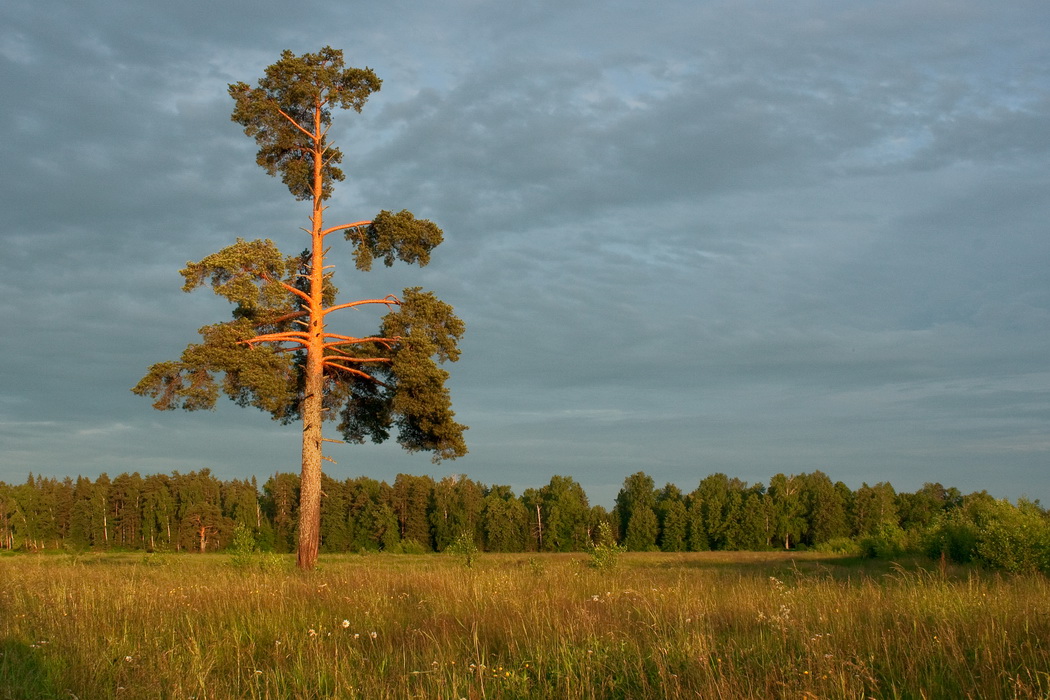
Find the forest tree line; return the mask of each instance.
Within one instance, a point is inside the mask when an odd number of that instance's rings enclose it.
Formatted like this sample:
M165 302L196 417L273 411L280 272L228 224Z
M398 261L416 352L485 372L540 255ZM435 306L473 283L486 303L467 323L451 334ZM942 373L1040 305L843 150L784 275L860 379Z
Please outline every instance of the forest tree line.
M819 471L794 475L776 474L767 484L746 482L718 473L707 476L688 494L670 482L660 489L644 471L627 476L611 510L590 503L583 487L569 476L553 476L547 485L517 494L507 485L485 485L463 476L433 477L399 474L391 485L365 476L338 481L325 475L322 490L321 552L439 552L464 535L481 550L495 552L575 552L592 548L600 522L607 522L625 550L666 552L811 548L894 557L909 550L961 561L980 560L1008 570L1050 570L1050 515L1038 502L997 500L984 491L964 495L957 489L930 482L913 493L899 492L884 482L853 489ZM299 476L277 472L259 488L256 479L222 481L205 469L187 473L85 477L59 479L29 476L23 485L0 484L0 550L66 550L217 551L228 547L238 526L251 533L260 551L295 552Z

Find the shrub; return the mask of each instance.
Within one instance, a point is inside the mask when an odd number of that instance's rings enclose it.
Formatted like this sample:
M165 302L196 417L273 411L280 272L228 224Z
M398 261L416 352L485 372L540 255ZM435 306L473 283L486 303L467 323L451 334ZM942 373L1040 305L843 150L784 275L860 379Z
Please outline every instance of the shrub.
M906 553L906 533L896 524L883 523L877 533L862 538L858 544L862 554L868 557L883 559L892 559L897 558Z
M824 553L856 556L861 554L861 547L856 541L848 537L838 537L815 545L814 549L819 552Z
M591 550L591 567L601 570L610 569L616 566L618 556L627 549L617 543L610 526L605 520L598 524L598 537Z
M245 568L253 563L253 556L257 550L255 535L251 529L242 524L238 524L233 533L233 538L228 550L232 555L231 564L238 568Z
M426 554L428 549L414 539L406 539L397 543L384 551L393 554Z
M1050 524L1045 513L1037 505L1024 501L1015 506L1004 500L987 499L950 512L932 527L927 536L926 553L932 557L945 556L958 563L977 562L993 568L1017 573L1040 571L1050 574Z
M956 563L969 563L974 559L978 538L978 528L963 510L953 510L936 522L927 534L925 550L927 555L933 558L945 557Z
M1012 572L1050 571L1048 559L1050 552L1050 525L1035 507L1028 507L1023 503L1016 508L1004 499L988 506L978 532L976 551L979 559L990 566Z
M480 552L472 536L466 532L462 532L446 547L445 552L451 555L461 557L465 566L471 569Z

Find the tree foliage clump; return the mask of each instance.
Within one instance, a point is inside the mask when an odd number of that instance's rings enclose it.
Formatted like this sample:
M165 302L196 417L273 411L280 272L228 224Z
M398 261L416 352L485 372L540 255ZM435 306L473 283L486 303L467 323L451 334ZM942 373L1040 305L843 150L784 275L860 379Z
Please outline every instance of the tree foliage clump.
M299 56L288 50L282 51L281 60L265 69L265 75L254 88L243 82L229 85L229 93L236 103L231 119L243 125L246 135L254 138L259 146L256 162L272 176L279 174L291 193L299 200L328 199L333 191L333 181L344 181L344 172L336 165L342 162L342 152L327 141L327 132L331 125L333 108L350 109L360 113L372 92L379 92L382 82L369 68L345 68L342 51L325 46L318 53ZM321 166L322 181L319 192L314 179L315 154L319 149L326 155Z

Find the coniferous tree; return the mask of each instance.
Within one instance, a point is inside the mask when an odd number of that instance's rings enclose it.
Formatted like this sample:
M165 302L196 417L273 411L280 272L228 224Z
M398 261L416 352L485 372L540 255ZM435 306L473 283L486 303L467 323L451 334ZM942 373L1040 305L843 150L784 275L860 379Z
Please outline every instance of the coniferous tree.
M15 523L19 515L19 505L13 488L5 483L0 482L0 549L14 550L16 546Z
M93 547L111 548L111 523L110 494L112 483L107 473L103 472L93 483L90 496L90 519L92 528L91 540Z
M707 551L711 548L708 538L704 517L703 501L700 495L695 491L686 496L686 517L687 547L690 552Z
M415 476L404 474L398 474L393 485L391 497L393 508L398 520L400 531L400 541L405 542L411 541L427 550L433 549L428 514L435 484L430 476Z
M142 485L143 521L143 540L146 544L148 551L171 548L173 541L173 527L176 510L176 503L170 487L170 479L166 474L147 476Z
M322 478L321 493L322 491L320 532L321 550L327 552L344 552L349 551L351 546L349 534L349 495L346 483L337 481L324 474Z
M399 525L391 504L392 488L387 484L368 477L359 477L346 481L346 498L348 506L347 520L349 541L348 546L349 551L377 551L392 548L400 542Z
M357 269L367 272L375 259L427 265L432 249L442 241L442 231L430 221L416 219L410 212L381 212L371 220L326 227L324 213L335 182L343 179L341 151L327 139L334 109L360 110L382 83L369 68L346 68L341 51L326 47L317 53L298 56L286 50L255 87L242 82L228 86L235 105L232 117L259 146L256 162L272 176L279 175L295 199L311 201L308 249L300 255L285 255L269 240L241 241L182 269L185 292L206 285L235 305L233 320L201 328L202 343L189 345L178 361L155 364L132 391L155 398L154 408L195 410L213 407L221 390L240 405L258 407L282 422L299 421L303 427L297 561L301 569L313 568L320 543L323 421L338 419L343 440L384 442L395 428L402 448L432 451L436 460L464 455L463 426L455 422L440 362L457 360L464 327L448 305L418 288L405 289L400 298L391 295L339 304L325 261L328 235L341 232L352 245ZM380 305L388 310L376 333L355 335L330 332L327 317L336 310Z
M140 475L136 472L132 474L123 473L113 480L110 491L110 505L113 515L113 537L115 545L121 547L137 547L141 541L142 531L142 505L141 500L142 480Z
M284 553L294 551L294 540L298 513L299 493L299 476L287 473L277 473L266 482L263 488L262 509L272 526L273 552Z

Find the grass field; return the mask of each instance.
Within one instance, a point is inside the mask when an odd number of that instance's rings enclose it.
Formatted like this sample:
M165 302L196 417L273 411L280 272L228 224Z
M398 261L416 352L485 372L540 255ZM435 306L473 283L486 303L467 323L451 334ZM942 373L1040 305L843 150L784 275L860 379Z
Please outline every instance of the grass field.
M1045 576L1004 577L966 569L890 565L808 553L624 554L615 569L591 569L587 555L484 555L469 569L461 559L443 555L379 555L322 557L319 570L303 575L271 556L237 567L225 555L25 555L0 557L0 695L4 698L201 698L966 698L1050 698L1050 582Z

